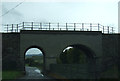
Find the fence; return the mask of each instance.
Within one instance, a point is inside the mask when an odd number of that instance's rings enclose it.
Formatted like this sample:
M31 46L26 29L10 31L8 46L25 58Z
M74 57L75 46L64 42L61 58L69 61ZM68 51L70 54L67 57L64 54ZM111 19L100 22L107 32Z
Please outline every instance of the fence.
M98 23L49 23L51 22L47 23L35 22L22 22L24 23L16 24L11 24L3 25L4 27L4 31L7 32L20 32L20 30L55 30L64 31L62 30L71 31L102 31L102 33L114 33L114 31L113 27L108 26L104 26Z

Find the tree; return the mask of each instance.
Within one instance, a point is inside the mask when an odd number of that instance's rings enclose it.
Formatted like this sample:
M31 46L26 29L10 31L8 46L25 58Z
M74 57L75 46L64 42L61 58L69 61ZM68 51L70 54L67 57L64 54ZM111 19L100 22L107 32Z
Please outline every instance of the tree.
M34 59L30 58L26 58L28 59L25 59L25 63L29 65L30 66L32 66L34 63Z

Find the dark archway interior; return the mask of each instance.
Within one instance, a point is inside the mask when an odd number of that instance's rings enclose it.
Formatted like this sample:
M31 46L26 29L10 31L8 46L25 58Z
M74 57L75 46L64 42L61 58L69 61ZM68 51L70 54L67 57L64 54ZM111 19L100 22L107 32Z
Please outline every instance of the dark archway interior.
M58 60L62 62L61 63L65 64L69 63L67 64L71 63L74 64L78 64L82 62L79 62L83 60L84 64L86 62L87 64L87 62L91 64L95 64L95 53L89 48L83 45L79 44L75 44L71 45L67 46L68 47L63 50L65 51L61 51L63 52L61 53ZM70 49L72 48L74 51L71 51ZM69 61L70 59L71 61L72 62ZM68 51L66 50L67 49L68 49ZM58 63L60 63L59 61Z
M90 48L89 48L84 45L79 44L76 44L72 45L68 45L74 48L77 48L85 52L86 56L89 58L93 58L94 60L95 54Z

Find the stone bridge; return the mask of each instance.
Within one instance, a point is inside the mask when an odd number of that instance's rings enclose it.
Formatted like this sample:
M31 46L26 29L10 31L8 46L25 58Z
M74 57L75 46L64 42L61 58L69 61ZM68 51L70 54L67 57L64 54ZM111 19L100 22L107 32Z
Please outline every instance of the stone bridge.
M14 67L18 69L18 70L25 71L25 55L26 51L30 48L36 48L40 49L43 53L44 61L44 72L52 70L50 68L51 63L52 64L56 64L56 59L65 48L72 45L73 46L77 44L78 45L85 48L87 52L88 51L90 51L94 54L91 54L93 58L94 58L96 62L95 62L98 69L99 70L103 69L102 67L106 66L105 65L110 63L110 61L108 60L112 59L112 65L114 65L118 66L119 62L118 58L120 53L119 48L120 35L118 34L103 34L102 32L96 31L60 31L56 31L30 30L23 30L19 33L2 33L2 51L3 65L3 69L7 67ZM12 62L16 62L17 63L10 66L6 66L8 65L4 63L8 63L9 59L12 59ZM109 77L109 75L104 76L107 77Z

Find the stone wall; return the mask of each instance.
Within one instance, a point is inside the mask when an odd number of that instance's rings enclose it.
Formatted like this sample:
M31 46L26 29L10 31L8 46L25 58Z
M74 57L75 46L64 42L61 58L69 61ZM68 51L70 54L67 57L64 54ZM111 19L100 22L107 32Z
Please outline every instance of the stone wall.
M56 74L61 77L69 79L95 79L97 78L96 74L97 76L96 71L94 64L93 67L91 64L91 66L88 64L51 64L50 66L51 72Z
M20 64L19 66L20 61L19 61L20 47L20 34L16 33L3 33L2 36L2 68L3 70L10 69L15 69L13 68L19 69L19 68Z
M119 35L117 34L103 34L102 37L103 53L103 57L110 57L111 56L115 57L116 56L117 58L118 54L118 41L119 43L118 38Z
M102 41L103 39L102 44L103 50L103 54L101 58L102 58L102 70L101 75L102 73L101 78L118 78L118 58L119 52L118 54L119 46L118 48L119 44L118 45L119 41L119 35L117 34L103 34L102 37Z

